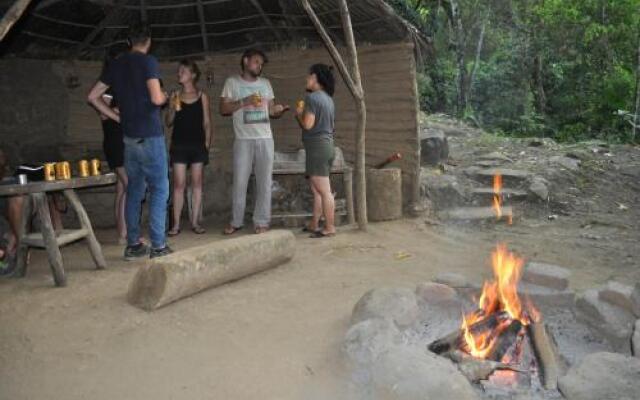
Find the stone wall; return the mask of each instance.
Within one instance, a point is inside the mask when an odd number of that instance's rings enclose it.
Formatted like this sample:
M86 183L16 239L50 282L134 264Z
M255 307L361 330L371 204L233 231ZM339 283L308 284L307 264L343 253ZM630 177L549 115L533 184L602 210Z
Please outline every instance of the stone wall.
M0 61L1 90L5 101L1 112L3 123L0 127L1 146L9 148L14 162L39 161L65 159L70 161L102 155L102 134L99 120L95 112L86 103L86 94L100 73L101 65L95 62L67 62L11 59ZM364 46L359 49L360 63L367 105L367 164L375 165L397 150L405 157L397 164L403 171L403 192L405 205L416 201L419 191L419 163L418 108L413 45L406 43L384 45ZM239 71L239 54L213 56L199 63L203 74L201 85L209 94L212 100L212 114L214 122L214 140L211 152L211 162L206 170L205 215L225 219L230 207L231 155L233 136L231 119L220 117L217 111L218 100L225 78ZM278 101L294 106L296 101L304 96L304 83L309 65L319 62L332 63L325 49L289 49L269 54L270 61L265 70L265 76L271 80ZM344 151L345 159L350 163L354 161L355 129L355 106L347 89L338 76L335 99L337 112L336 119L337 143ZM272 122L277 151L295 151L301 147L299 128L290 114ZM101 189L82 196L88 208L98 226L109 225L111 220L112 189ZM176 87L176 63L160 63L166 88ZM213 84L209 87L205 77L209 74L213 76Z

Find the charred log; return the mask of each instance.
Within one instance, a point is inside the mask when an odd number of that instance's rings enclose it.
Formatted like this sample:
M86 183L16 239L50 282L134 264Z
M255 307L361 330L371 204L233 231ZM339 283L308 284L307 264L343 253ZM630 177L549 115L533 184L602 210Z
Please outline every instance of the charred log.
M432 352L438 354L442 354L462 348L464 344L464 331L460 329L449 334L448 335L429 344L428 349ZM474 335L480 334L495 329L500 323L506 321L509 317L507 312L496 312L470 325L468 329Z

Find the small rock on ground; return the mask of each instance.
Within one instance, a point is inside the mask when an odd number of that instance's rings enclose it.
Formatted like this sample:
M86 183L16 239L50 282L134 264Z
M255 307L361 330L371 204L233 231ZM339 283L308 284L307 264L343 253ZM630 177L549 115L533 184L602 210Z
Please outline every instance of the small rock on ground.
M407 288L377 288L371 290L364 294L360 300L355 305L352 313L351 324L355 324L359 322L372 318L379 318L388 319L394 322L400 328L405 328L415 323L419 313L419 309L414 291Z
M640 359L614 353L601 352L587 355L580 364L570 369L568 373L559 380L559 389L568 400L638 400L640 392Z
M530 193L531 193L538 199L546 202L549 198L549 190L547 185L543 179L533 178L531 183L528 189Z
M580 168L580 161L576 159L567 157L565 156L554 156L549 159L552 163L553 163L561 166L569 170L574 171L578 171Z

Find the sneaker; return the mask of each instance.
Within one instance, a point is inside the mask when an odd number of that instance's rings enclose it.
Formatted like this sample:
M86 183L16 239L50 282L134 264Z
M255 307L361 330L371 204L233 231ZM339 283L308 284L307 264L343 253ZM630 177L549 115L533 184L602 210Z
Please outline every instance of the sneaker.
M167 245L166 244L163 248L155 249L152 248L150 252L150 258L154 258L161 257L171 254L174 251Z
M127 261L131 261L143 257L147 256L149 253L149 246L143 243L137 243L139 244L128 246L126 247L124 253L124 259Z

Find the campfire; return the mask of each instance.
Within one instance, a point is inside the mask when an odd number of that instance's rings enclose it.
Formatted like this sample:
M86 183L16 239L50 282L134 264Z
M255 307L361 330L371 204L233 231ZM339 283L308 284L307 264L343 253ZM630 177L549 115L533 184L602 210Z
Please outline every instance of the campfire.
M507 386L516 384L524 377L530 381L532 375L538 376L544 387L550 389L555 388L557 381L557 366L553 345L542 321L542 315L528 299L521 298L517 292L524 263L523 259L508 251L505 245L499 243L492 255L493 278L484 283L475 310L462 316L460 329L430 344L429 348L432 352L448 357L458 364L461 371L472 381L490 380L493 384Z

